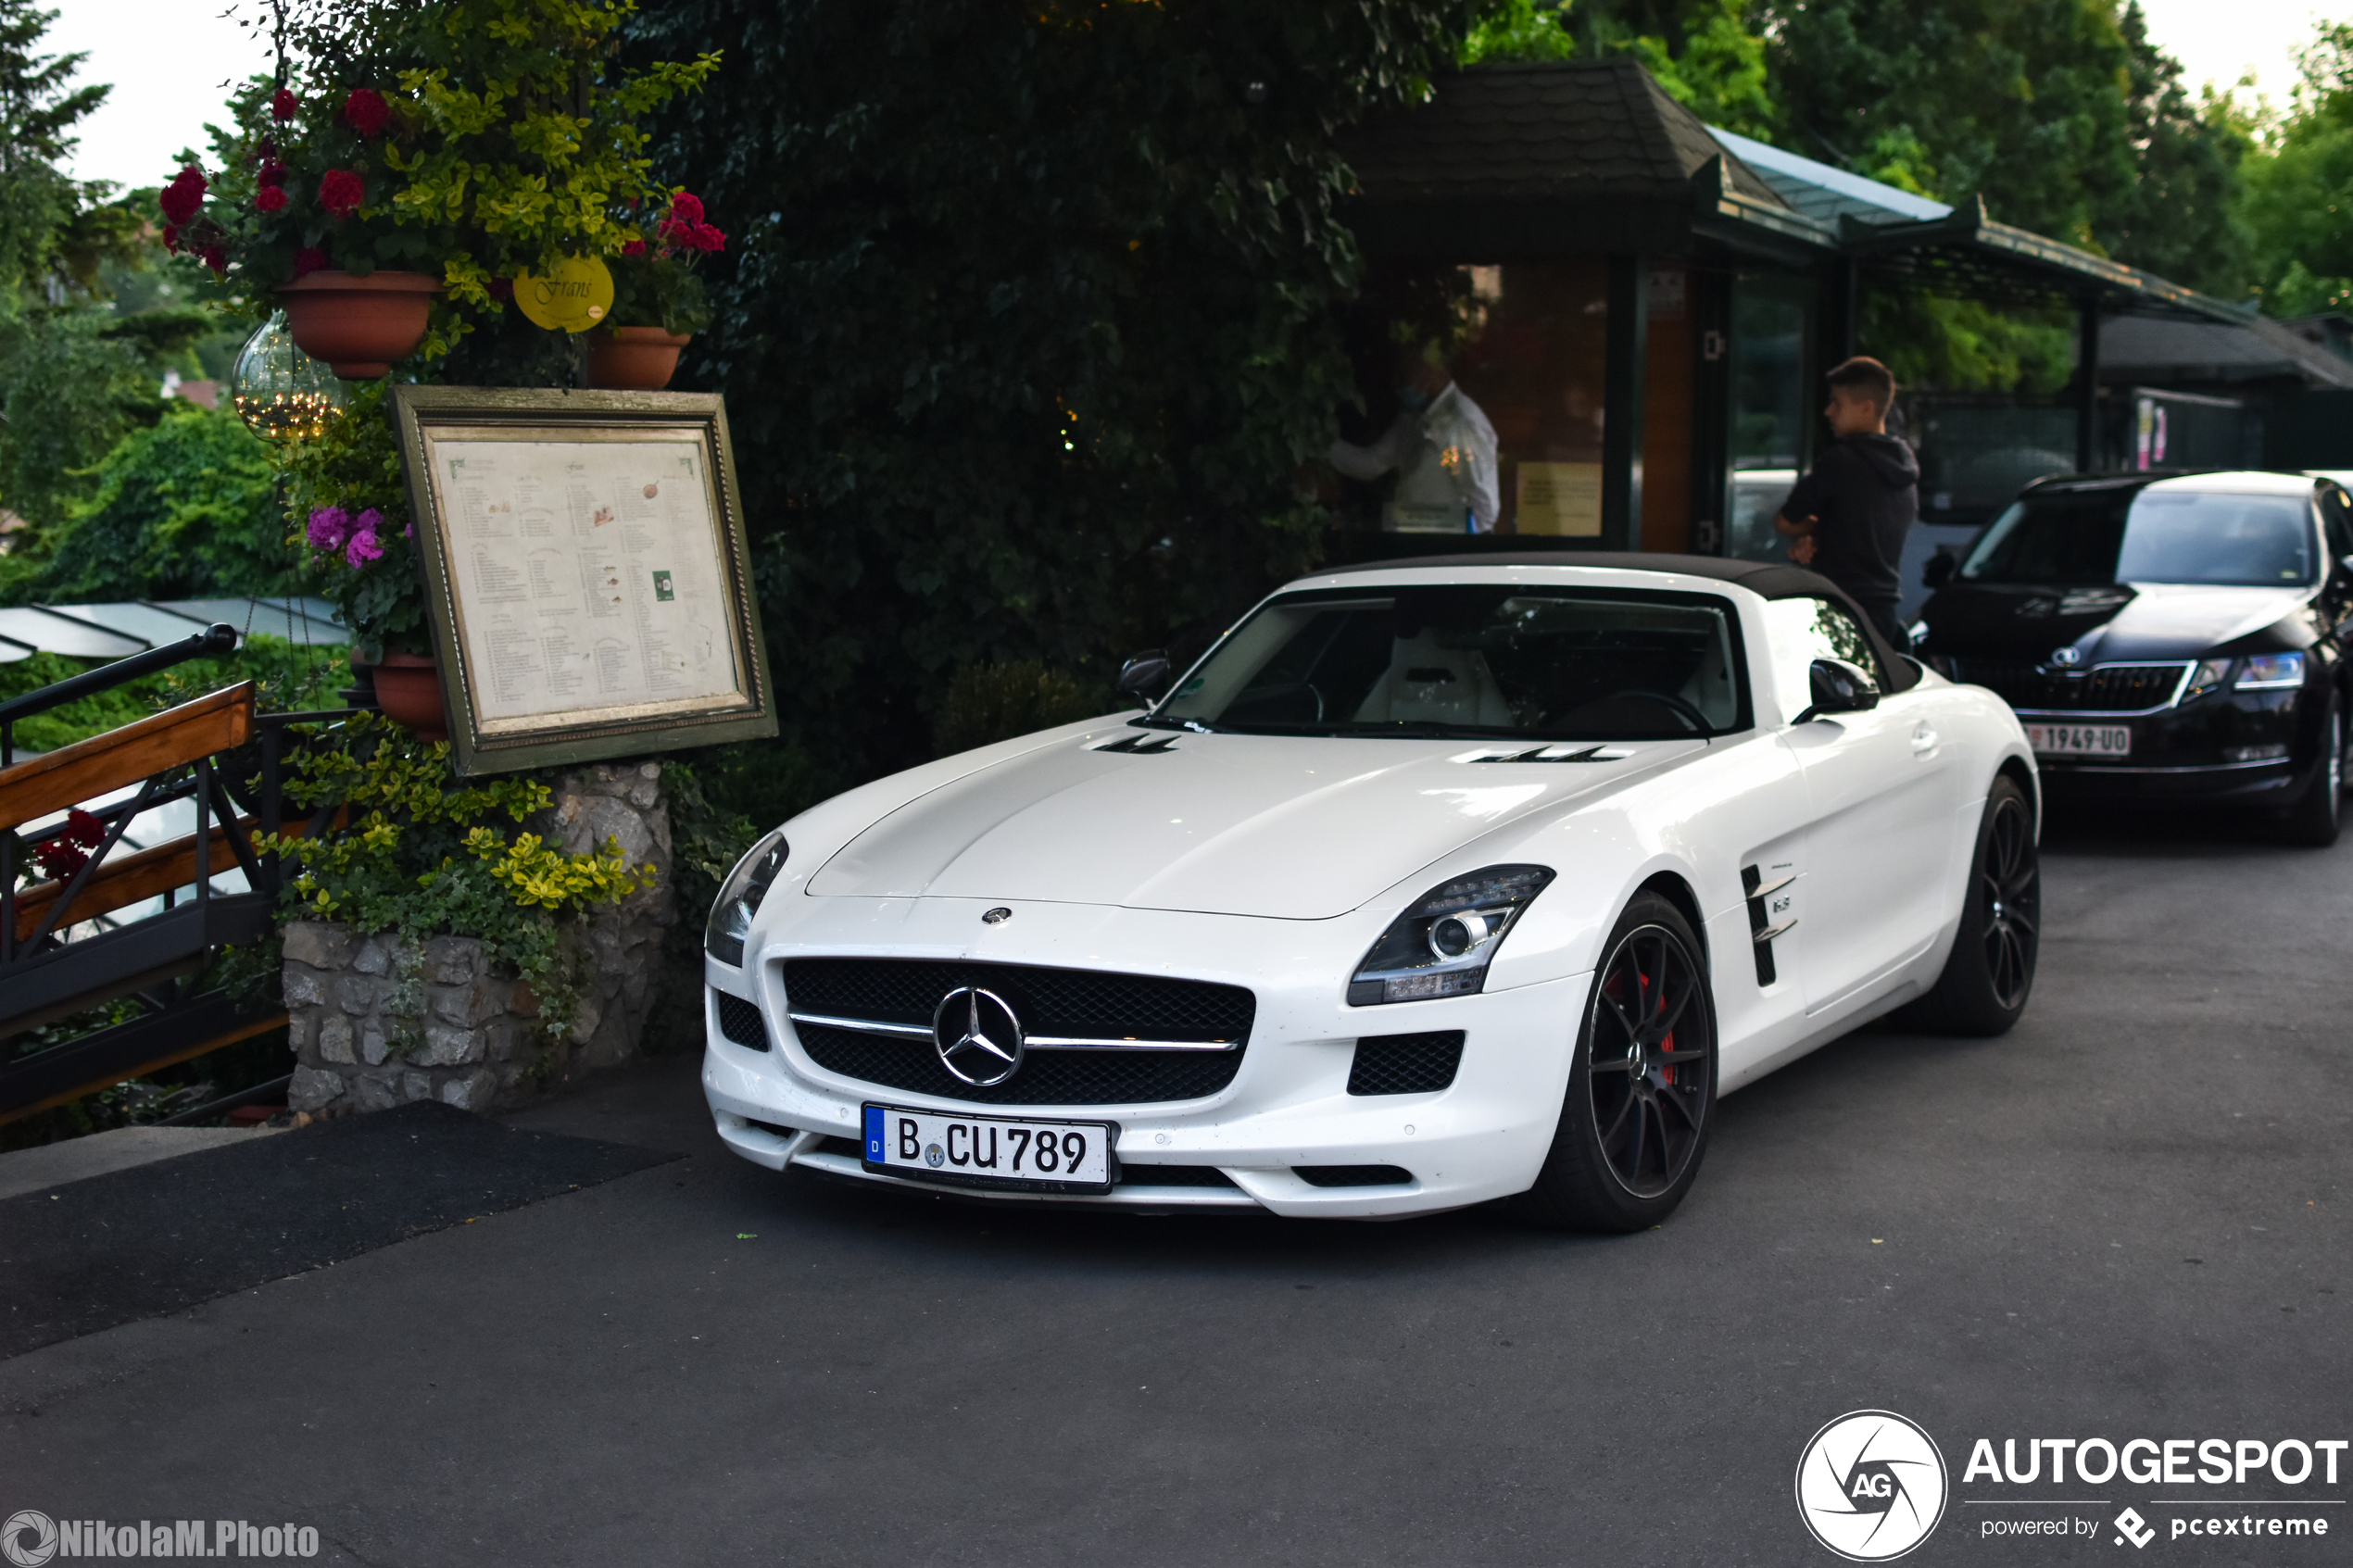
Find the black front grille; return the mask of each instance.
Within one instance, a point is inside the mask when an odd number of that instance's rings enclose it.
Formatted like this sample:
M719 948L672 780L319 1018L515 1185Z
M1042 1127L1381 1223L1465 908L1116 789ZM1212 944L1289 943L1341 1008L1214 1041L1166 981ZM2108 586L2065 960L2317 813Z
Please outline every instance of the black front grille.
M783 968L790 1010L930 1027L940 998L963 985L976 985L1005 998L1030 1035L1145 1039L1246 1041L1254 1015L1254 996L1245 987L1197 981L1023 965L831 958L789 960Z
M1351 1096L1369 1096L1432 1092L1450 1087L1457 1071L1466 1039L1464 1031L1441 1032L1362 1038L1357 1043L1346 1089Z
M1147 1049L1031 1050L1009 1081L988 1088L968 1085L947 1072L930 1040L900 1040L828 1026L799 1022L795 1030L811 1059L828 1071L886 1087L972 1103L1044 1105L1132 1105L1200 1098L1217 1093L1230 1084L1239 1068L1242 1051L1158 1051Z
M714 988L721 1033L731 1041L749 1049L765 1051L770 1047L761 1011L753 1002Z
M1414 1179L1411 1173L1402 1168L1389 1165L1327 1165L1293 1167L1295 1173L1311 1185L1321 1187L1373 1186L1410 1184Z
M2170 700L2179 684L2184 665L2178 663L2100 667L2082 674L2052 673L2030 660L1962 659L1952 660L1956 680L1992 688L2016 709L2127 712L2158 708Z

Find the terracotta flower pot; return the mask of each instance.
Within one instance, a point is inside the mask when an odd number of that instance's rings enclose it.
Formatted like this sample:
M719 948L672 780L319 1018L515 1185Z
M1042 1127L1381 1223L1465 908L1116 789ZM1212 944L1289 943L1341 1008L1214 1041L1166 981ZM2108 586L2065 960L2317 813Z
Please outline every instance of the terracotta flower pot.
M690 340L691 334L670 334L659 327L625 326L595 330L589 334L588 372L591 387L613 390L661 390L673 376L681 350Z
M387 652L373 668L374 693L378 707L387 719L413 732L419 739L429 743L447 741L449 736L437 660L428 656Z
M382 378L393 364L413 352L425 334L433 295L442 288L439 279L425 273L379 270L362 279L338 270L320 270L287 284L278 295L296 345L307 355L329 363L337 376L350 381Z

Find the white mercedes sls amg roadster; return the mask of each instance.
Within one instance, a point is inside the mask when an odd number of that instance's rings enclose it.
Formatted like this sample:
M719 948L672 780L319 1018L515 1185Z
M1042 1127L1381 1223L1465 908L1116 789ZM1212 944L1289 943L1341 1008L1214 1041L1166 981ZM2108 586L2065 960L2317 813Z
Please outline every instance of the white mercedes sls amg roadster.
M1292 1216L1391 1217L1513 1198L1542 1223L1631 1232L1671 1213L1700 1168L1718 1097L1898 1007L1923 1029L1997 1034L2027 1005L2038 947L2038 775L2020 722L1995 695L1948 682L1889 646L1825 579L1793 567L1667 556L1529 554L1424 559L1334 571L1291 583L1258 605L1177 679L1164 657L1132 659L1121 685L1152 705L948 757L833 797L772 832L732 871L709 920L706 1089L721 1139L749 1160L906 1187L1160 1210L1252 1207Z

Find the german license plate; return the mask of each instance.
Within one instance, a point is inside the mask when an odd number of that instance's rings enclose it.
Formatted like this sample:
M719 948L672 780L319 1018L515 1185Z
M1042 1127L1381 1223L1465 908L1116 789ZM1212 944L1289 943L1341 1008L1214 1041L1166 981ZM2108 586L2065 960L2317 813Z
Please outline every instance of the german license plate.
M866 1171L957 1185L1068 1193L1108 1193L1113 1182L1112 1148L1117 1127L1109 1123L975 1117L868 1104L862 1107L864 1134L862 1164Z
M2131 754L2132 728L2124 725L2082 725L2031 723L2024 726L2031 748L2040 756L2120 759Z

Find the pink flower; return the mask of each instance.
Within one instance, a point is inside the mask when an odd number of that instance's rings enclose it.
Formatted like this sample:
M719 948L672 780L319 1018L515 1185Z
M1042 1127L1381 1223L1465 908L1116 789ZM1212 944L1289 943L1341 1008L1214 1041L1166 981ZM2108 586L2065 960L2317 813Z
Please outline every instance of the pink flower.
M673 197L669 213L673 221L690 227L702 222L705 217L705 209L698 198L682 190Z
M271 100L271 114L276 120L284 121L294 119L297 111L297 100L290 90L281 87L274 94Z
M319 193L321 205L332 217L346 217L358 209L364 199L364 187L359 175L346 169L330 169L321 177Z
M367 562L381 558L384 553L372 529L362 529L352 533L346 548L345 557L347 565L356 570L361 567Z
M389 118L389 110L385 98L373 89L360 88L353 91L348 96L343 110L343 117L351 127L364 137L375 136L384 130Z
M204 175L196 166L191 165L184 168L161 193L159 205L166 219L175 226L183 226L195 216L208 188Z
M277 183L263 184L257 193L255 200L256 210L264 213L271 213L283 209L287 204L288 199L283 189Z
M295 276L298 279L328 267L329 259L324 250L317 247L307 247L297 252L294 261Z
M706 223L698 223L684 238L684 242L688 247L699 252L710 253L724 249L725 239L724 232Z
M351 527L347 514L341 508L330 507L312 510L308 522L307 538L312 547L321 550L341 550L350 534Z

